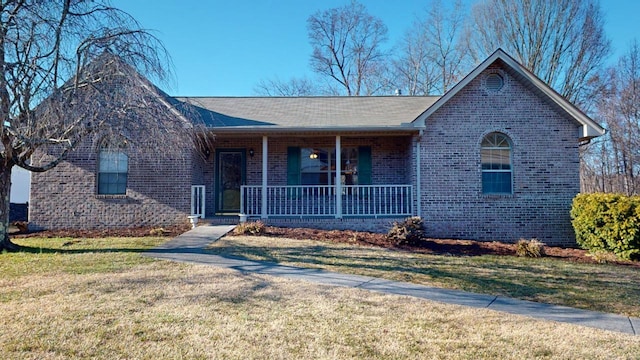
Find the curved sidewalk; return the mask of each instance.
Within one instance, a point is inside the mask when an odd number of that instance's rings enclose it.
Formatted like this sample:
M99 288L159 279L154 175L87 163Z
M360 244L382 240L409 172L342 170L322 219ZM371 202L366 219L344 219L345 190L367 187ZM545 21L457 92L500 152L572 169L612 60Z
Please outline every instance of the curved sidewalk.
M308 281L331 286L344 286L391 294L410 296L439 302L494 310L541 319L561 322L636 335L640 334L640 318L636 318L521 300L505 297L480 294L387 280L364 276L343 274L316 269L300 268L270 263L231 258L205 253L204 248L233 229L234 225L221 225L214 226L204 225L187 232L146 253L145 256L174 261L203 264L236 270L242 272L248 272Z

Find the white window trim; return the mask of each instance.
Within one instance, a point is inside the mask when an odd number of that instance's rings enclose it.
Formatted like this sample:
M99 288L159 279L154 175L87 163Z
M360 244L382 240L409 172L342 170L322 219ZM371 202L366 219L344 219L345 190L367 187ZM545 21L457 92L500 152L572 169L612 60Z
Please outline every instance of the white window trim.
M484 183L481 175L481 192L483 195L494 196L508 196L514 194L514 183L513 148L513 141L510 136L502 132L498 131L494 131L483 135L481 143L484 139L493 134L499 134L505 137L508 144L509 156L509 170L503 169L482 169L482 150L503 150L507 149L506 147L490 146L480 146L480 158L481 174L488 173L503 173L510 172L510 192L484 192Z

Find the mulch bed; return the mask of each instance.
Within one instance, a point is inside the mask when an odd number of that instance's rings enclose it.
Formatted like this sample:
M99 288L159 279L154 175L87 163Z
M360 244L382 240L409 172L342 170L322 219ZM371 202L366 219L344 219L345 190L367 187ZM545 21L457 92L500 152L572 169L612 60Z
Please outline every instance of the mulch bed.
M395 246L384 234L343 230L323 230L304 228L287 228L267 226L260 235L305 240L314 240L338 243L356 244L408 251L419 253L455 256L476 256L487 255L516 256L516 245L508 243L466 240L444 239L426 239L418 246ZM157 228L143 227L139 228L100 230L53 230L25 233L12 234L11 238L43 237L48 238L60 237L79 238L122 237L164 236L173 237L190 230L188 226L162 228L162 232ZM545 246L546 257L570 261L586 263L597 263L592 257L587 256L588 252L582 249ZM618 261L616 264L640 268L640 262L624 261Z
M9 236L12 238L27 238L31 237L52 238L60 237L65 238L90 238L113 237L133 237L156 236L160 236L175 237L189 230L191 226L177 226L164 228L152 227L145 227L121 229L87 230L51 230L14 233Z
M308 239L339 243L358 244L430 254L457 256L476 256L487 255L516 256L516 245L512 244L494 241L481 241L446 239L425 239L420 246L396 246L387 238L386 234L350 231L329 230L331 231L302 228L282 228L266 226L264 236L284 237L303 240ZM597 263L592 257L587 256L588 252L582 249L545 246L545 256L562 260L587 263ZM624 261L618 261L617 264L636 267L640 268L640 262Z

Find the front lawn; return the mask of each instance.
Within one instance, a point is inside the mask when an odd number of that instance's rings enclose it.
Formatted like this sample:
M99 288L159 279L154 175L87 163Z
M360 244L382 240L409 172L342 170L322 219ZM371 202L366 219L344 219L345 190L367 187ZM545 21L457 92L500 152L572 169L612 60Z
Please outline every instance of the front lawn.
M227 236L212 244L208 251L218 254L275 262L287 265L325 269L332 271L376 277L494 295L499 295L534 301L640 317L640 267L624 265L582 263L551 258L530 258L494 255L470 256L424 254L353 244L256 236Z
M29 247L27 252L0 254L0 359L345 359L361 358L384 359L464 358L469 359L576 358L586 359L635 358L640 351L640 337L565 324L539 320L487 310L443 304L402 296L393 296L357 289L322 286L305 282L239 272L202 265L193 265L149 259L139 253L167 239L146 238L73 239L15 239L17 243ZM346 249L342 256L366 257L362 249ZM309 250L325 251L322 244L313 243Z

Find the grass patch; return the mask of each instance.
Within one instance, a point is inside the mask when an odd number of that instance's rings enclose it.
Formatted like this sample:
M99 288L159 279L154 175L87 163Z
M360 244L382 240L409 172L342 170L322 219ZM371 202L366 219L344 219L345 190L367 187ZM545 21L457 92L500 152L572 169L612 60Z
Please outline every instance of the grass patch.
M26 275L60 273L71 273L75 274L125 270L137 264L152 261L140 256L140 252L148 250L166 241L166 238L156 237L128 238L111 237L107 238L86 239L78 238L35 238L13 239L13 242L23 247L22 252L4 253L0 255L0 273L5 280Z
M379 359L466 358L634 358L640 351L640 337L533 319L481 309L474 309L398 296L387 295L356 289L330 287L261 275L244 275L231 270L148 259L139 255L140 251L163 241L151 238L107 239L20 239L20 243L31 247L33 251L0 255L0 267L11 274L0 278L0 359L141 359L180 358L269 359L273 358L324 359L374 358ZM367 259L363 249L353 249L351 255ZM314 250L323 251L322 245L309 244Z
M504 256L451 256L420 254L370 247L305 240L246 236L223 237L207 250L217 254L279 263L294 266L320 268L332 271L363 275L481 293L505 296L528 300L640 317L640 286L640 269L632 267L601 264L588 264L564 261L548 258L535 258Z

